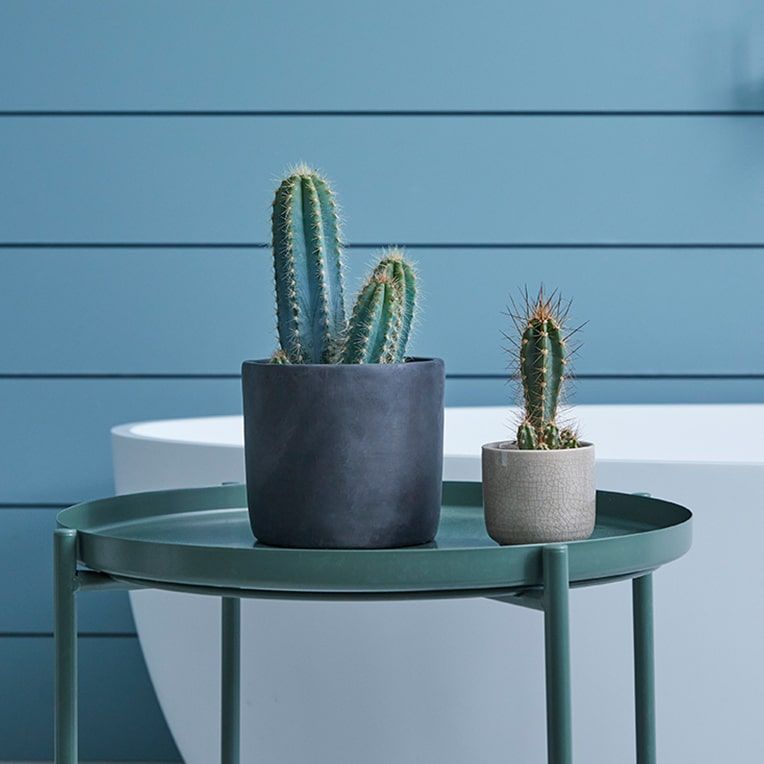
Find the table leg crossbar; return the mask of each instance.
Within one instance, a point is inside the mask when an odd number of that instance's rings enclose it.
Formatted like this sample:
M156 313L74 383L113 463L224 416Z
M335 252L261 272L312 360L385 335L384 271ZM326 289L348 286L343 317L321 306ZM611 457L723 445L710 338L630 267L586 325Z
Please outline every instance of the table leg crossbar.
M548 545L543 548L543 591L515 597L503 597L502 601L544 611L548 764L572 764L572 717L569 620L569 580L568 549L566 545ZM78 764L77 743L77 642L76 591L120 587L111 579L89 572L77 573L77 534L74 530L58 528L54 535L55 659L55 764ZM633 622L637 764L656 764L655 704L652 573L633 579ZM221 610L221 764L240 764L240 599L223 596Z

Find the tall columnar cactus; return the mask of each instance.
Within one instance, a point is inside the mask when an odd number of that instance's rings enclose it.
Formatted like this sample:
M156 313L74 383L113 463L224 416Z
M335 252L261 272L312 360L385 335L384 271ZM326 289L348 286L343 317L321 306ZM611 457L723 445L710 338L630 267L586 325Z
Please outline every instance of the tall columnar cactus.
M342 359L343 363L398 363L403 361L416 303L416 281L414 271L398 250L391 250L379 263L360 291L351 315Z
M578 447L579 443L574 431L569 428L560 429L556 423L560 397L566 374L567 354L564 324L570 304L563 308L561 298L555 293L547 297L541 288L535 300L528 299L527 291L524 296L524 304L519 311L514 301L510 313L520 334L520 341L516 344L519 352L518 370L522 386L524 406L524 416L517 433L518 448L533 450Z
M405 260L401 251L394 249L384 255L359 293L349 323L345 314L340 237L336 202L328 182L309 167L299 165L281 183L275 194L272 218L272 235L280 348L272 357L272 363L403 363L416 307L416 278L412 266Z
M332 191L326 180L305 166L299 166L281 183L275 194L272 218L272 236L276 290L278 331L281 347L291 363L328 363L337 352L336 341L345 331L345 311L341 259L341 247L337 209Z

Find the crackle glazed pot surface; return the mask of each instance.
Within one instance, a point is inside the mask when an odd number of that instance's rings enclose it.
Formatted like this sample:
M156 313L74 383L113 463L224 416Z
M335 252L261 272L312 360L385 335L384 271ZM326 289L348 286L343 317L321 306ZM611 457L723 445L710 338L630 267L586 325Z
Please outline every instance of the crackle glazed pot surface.
M588 538L594 529L596 497L594 445L585 442L580 448L553 450L520 450L512 442L495 442L482 446L482 469L483 491L486 526L490 536L500 544L540 543L578 540Z
M439 520L442 490L444 366L440 359L414 359L398 364L283 365L251 360L243 364L246 481L252 531L260 543L289 547L340 548L376 548L417 545L430 542L435 536Z

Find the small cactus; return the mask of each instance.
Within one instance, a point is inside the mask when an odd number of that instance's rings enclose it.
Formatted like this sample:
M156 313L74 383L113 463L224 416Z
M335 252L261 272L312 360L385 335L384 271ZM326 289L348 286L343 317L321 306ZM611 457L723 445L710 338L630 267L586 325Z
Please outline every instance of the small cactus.
M338 215L333 193L326 179L304 165L299 165L278 186L273 204L272 231L278 332L280 348L271 359L271 363L316 364L336 363L403 363L416 308L417 291L415 271L399 249L392 249L383 256L361 289L348 323L345 310Z
M392 275L400 287L402 294L402 314L400 332L395 358L395 362L403 362L417 306L417 285L415 272L410 263L406 261L401 250L393 248L381 262L380 265L387 263L392 270Z
M553 421L549 421L543 426L542 441L543 446L548 449L555 449L560 448L560 432L557 426Z
M547 297L541 287L536 299L530 299L526 289L520 309L513 300L509 313L520 335L520 342L509 336L517 352L517 365L522 387L524 410L523 419L518 429L517 448L529 450L545 450L580 447L579 440L571 428L560 429L557 423L559 402L566 375L568 361L567 338L577 330L566 335L564 325L571 303L564 306L560 297L555 291Z
M526 419L519 425L517 436L517 440L518 448L525 450L538 450L538 441L535 429L533 427Z
M580 444L578 437L574 430L571 428L565 428L560 431L559 442L560 443L559 448L578 448Z
M277 349L272 355L270 359L271 364L281 365L285 365L290 363L289 359L287 355L282 349Z
M391 250L379 263L361 289L351 315L347 337L342 357L343 363L399 363L403 361L416 303L416 282L414 272L399 250Z

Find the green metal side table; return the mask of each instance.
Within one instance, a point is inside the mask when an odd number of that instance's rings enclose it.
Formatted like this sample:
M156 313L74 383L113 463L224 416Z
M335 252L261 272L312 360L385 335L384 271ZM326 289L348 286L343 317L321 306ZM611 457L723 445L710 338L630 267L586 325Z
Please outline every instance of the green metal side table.
M691 513L681 506L641 495L597 492L597 525L591 539L572 543L499 547L487 536L483 519L480 483L445 483L440 532L431 545L385 550L301 550L270 547L254 543L249 526L244 485L135 494L81 504L59 512L54 544L56 668L55 725L55 764L77 764L77 658L76 593L93 590L154 588L222 597L222 764L238 764L240 713L240 598L261 598L339 600L386 600L484 597L543 612L545 624L548 763L572 764L572 739L568 604L568 589L632 578L637 764L656 764L652 587L652 571L686 553L691 543Z

